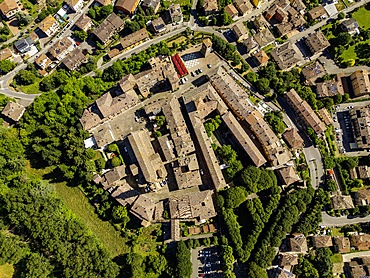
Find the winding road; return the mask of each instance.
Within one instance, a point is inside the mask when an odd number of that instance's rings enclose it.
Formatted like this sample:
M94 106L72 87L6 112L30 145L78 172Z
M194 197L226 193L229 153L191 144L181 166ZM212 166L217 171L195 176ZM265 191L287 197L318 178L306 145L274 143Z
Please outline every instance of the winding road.
M370 222L370 215L366 216L367 217L362 217L348 218L347 216L337 217L333 217L329 215L325 212L322 212L322 221L320 224L320 225L328 227L338 227L353 224Z

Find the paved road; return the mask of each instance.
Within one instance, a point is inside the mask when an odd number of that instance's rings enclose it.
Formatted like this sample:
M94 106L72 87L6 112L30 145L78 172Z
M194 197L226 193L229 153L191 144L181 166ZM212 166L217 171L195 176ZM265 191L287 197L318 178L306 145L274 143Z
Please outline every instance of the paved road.
M343 261L344 262L350 262L352 258L362 257L366 256L370 256L370 251L363 251L361 252L357 252L348 254L344 254L342 255ZM362 276L365 277L369 277L367 276Z
M338 73L350 74L356 71L357 70L365 70L370 71L370 67L366 66L357 66L344 68L340 68L336 65L334 61L323 56L319 57L319 59L323 65L328 74L340 74Z
M6 75L5 75L0 78L0 93L10 97L15 98L23 99L28 101L32 101L40 94L26 94L22 92L18 92L13 90L9 88L8 83L20 70L24 69L28 66L25 63L18 65L14 70Z
M320 224L320 225L330 227L338 227L346 225L351 224L363 223L370 222L370 215L369 215L365 217L358 217L349 219L347 216L337 217L333 217L329 215L325 212L322 212L322 221Z

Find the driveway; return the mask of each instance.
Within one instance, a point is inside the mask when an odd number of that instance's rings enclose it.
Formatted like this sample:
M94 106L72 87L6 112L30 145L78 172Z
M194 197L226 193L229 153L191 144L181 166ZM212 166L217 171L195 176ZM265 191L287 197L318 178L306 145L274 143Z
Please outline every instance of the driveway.
M347 218L347 216L335 217L333 217L329 215L325 212L322 212L322 221L320 224L320 225L328 227L338 227L353 224L370 222L370 215L363 217Z

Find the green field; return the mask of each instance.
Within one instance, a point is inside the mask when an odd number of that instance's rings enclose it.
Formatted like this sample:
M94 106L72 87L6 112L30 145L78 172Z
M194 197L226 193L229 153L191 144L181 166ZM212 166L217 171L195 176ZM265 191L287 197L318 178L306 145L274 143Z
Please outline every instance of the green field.
M337 254L332 255L331 259L332 263L339 263L343 262L343 259L341 254L337 253Z
M126 253L130 252L126 239L120 236L120 233L108 222L101 220L95 212L93 207L88 201L88 200L78 187L69 187L64 183L55 184L56 190L58 197L62 199L67 208L69 208L77 217L81 219L84 224L88 227L113 256L115 256Z
M5 264L0 266L0 277L3 278L12 278L14 273L14 269L13 265L9 264Z
M365 6L367 7L362 7L352 14L352 17L358 21L360 27L369 28L370 28L370 10L366 9L369 8L370 8L370 5Z
M165 7L167 7L171 4L180 4L180 6L184 6L191 5L191 0L164 0L163 2Z

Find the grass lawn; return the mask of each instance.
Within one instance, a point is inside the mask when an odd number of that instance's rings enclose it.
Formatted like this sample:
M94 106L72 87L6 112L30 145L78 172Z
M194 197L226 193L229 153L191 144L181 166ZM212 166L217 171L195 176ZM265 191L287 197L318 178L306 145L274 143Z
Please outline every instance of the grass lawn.
M5 264L0 266L0 277L3 278L12 278L14 273L14 269L13 265L9 264Z
M364 7L362 7L352 14L352 17L358 21L360 27L369 28L370 28L370 10L367 10L366 8L368 5Z
M164 0L163 3L164 1L164 6L167 7L171 4L180 4L180 6L184 6L191 5L191 0Z
M340 232L340 228L331 228L332 236L345 236L343 235L345 234Z
M343 260L342 255L339 253L332 255L331 258L332 263L341 263Z
M350 46L348 49L347 49L340 55L345 61L349 59L355 59L353 60L357 59L357 56L355 50L355 45ZM361 43L365 43L370 44L370 38L369 40L358 42ZM370 17L370 14L369 15Z
M114 257L121 254L128 253L130 248L127 244L127 240L122 237L118 231L108 222L101 220L95 212L93 207L88 201L88 200L78 187L69 187L64 183L55 184L57 195L72 212L79 217L82 221L93 233Z
M26 85L18 86L21 91L27 94L38 94L42 92L39 89L39 84L41 80L41 78L38 78L34 83L30 85Z
M168 47L172 48L173 43L175 43L176 41L177 45L180 45L188 39L184 36L182 36L177 38L176 39L169 42L168 43Z

